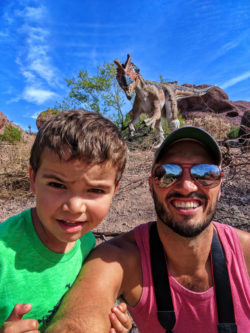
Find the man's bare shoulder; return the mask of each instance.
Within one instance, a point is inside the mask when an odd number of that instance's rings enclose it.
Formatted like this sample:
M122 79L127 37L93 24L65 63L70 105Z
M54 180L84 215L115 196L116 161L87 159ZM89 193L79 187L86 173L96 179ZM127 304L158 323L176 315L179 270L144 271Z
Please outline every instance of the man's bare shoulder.
M134 259L139 253L137 245L135 239L133 229L132 231L125 233L110 240L102 243L95 248L92 252L91 256L97 257L111 261L115 260L125 264Z
M106 280L108 281L108 276L112 276L112 286L116 290L115 295L118 296L123 296L127 303L133 306L137 303L141 293L142 277L140 253L135 239L133 230L118 237L115 237L111 240L101 244L94 249L90 255L86 264L92 261L96 264L93 265L99 271L94 275L101 277L100 279L103 285L103 276L106 276Z

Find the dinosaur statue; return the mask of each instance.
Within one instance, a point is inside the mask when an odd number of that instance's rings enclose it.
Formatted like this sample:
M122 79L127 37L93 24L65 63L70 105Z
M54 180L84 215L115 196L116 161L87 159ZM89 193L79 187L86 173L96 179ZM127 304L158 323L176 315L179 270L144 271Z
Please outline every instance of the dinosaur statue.
M113 61L117 66L117 74L116 78L120 86L124 91L128 99L131 100L134 90L136 94L133 106L129 113L130 119L129 129L132 137L134 135L135 129L134 125L139 121L139 117L143 113L147 114L150 117L144 120L144 121L147 126L151 126L152 129L156 127L156 134L158 141L158 146L164 141L164 133L161 122L162 118L166 118L168 122L170 129L173 130L179 127L177 100L193 96L201 96L207 93L208 90L212 88L212 86L204 89L198 89L177 85L176 82L170 83L160 83L143 79L139 72L140 72L139 68L131 62L131 57L128 53L127 59L125 64L121 64L117 59Z

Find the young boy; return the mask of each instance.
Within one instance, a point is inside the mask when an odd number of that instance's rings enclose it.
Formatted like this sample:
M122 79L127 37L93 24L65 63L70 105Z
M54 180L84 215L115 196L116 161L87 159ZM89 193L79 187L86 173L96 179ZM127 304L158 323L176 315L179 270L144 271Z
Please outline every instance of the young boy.
M39 330L43 332L49 320L56 310L62 298L72 285L78 274L86 257L95 245L95 239L91 230L99 225L108 212L113 196L117 189L126 164L126 145L116 126L110 121L95 113L81 110L74 110L61 113L50 120L40 128L31 151L29 173L30 177L31 191L36 195L36 207L24 211L0 224L0 332L7 332L30 332L37 332L39 322ZM110 318L113 327L126 325L126 308L122 306Z

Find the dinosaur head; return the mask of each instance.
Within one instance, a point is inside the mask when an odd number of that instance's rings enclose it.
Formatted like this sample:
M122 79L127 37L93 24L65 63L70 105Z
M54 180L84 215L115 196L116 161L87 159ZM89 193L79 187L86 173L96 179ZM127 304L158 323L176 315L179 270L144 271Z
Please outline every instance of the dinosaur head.
M117 59L113 61L117 66L117 74L116 78L120 86L124 91L129 101L132 97L133 92L136 87L138 83L139 72L139 68L131 62L131 57L128 53L127 58L127 59L125 64L121 64Z

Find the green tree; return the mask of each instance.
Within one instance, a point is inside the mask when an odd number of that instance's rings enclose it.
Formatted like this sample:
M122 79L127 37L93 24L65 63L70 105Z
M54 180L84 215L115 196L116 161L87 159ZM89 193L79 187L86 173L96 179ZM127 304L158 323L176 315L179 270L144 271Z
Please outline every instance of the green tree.
M108 113L111 117L121 129L124 129L126 123L125 120L125 116L123 108L126 103L126 96L118 84L116 77L116 66L111 63L104 63L102 66L98 66L96 75L90 76L86 70L83 70L78 73L77 78L65 79L69 88L70 88L69 96L59 103L55 106L63 111L77 107L81 107L102 114Z

